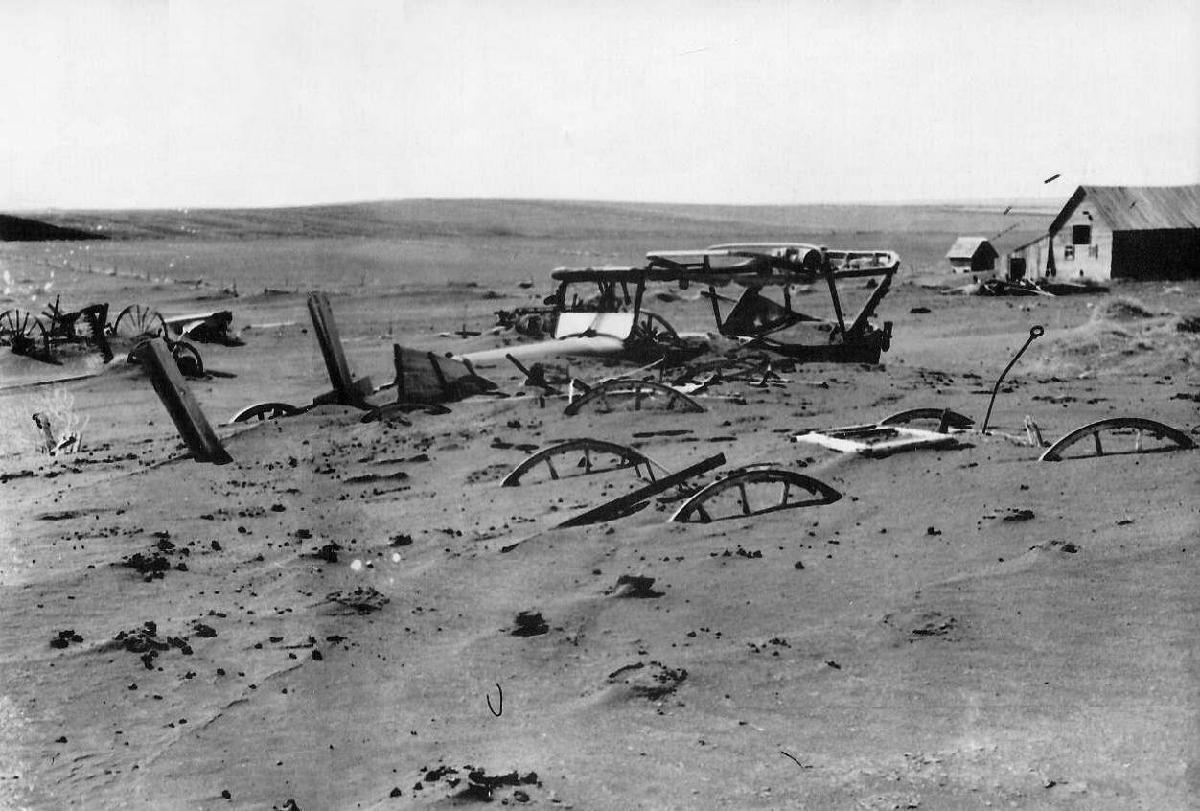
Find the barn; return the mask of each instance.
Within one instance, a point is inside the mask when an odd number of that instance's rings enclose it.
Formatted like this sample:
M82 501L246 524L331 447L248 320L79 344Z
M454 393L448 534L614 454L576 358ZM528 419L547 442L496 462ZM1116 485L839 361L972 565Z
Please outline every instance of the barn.
M1154 279L1200 277L1200 184L1167 187L1079 186L1050 225L1046 236L1011 251L1009 255L1009 272L1013 274L1015 263L1029 278L1056 277L1066 280Z
M998 257L998 253L988 240L983 237L959 237L948 252L946 256L955 272L989 272L995 270L995 261Z

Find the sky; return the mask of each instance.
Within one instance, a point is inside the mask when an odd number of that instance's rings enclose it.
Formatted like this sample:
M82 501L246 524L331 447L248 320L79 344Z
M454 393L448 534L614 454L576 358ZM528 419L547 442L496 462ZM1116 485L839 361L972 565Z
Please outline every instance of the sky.
M1080 183L1140 185L1200 182L1200 6L1196 0L1018 0L666 1L440 0L0 0L0 210L288 205L413 197L549 198L738 204L1064 198Z

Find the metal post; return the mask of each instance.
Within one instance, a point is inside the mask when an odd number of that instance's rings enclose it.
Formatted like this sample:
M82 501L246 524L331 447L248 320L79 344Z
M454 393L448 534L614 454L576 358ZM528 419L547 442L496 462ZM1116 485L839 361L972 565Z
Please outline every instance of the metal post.
M981 433L986 434L995 400L1004 378L1034 340L1044 335L1044 328L1038 324L1030 329L1029 336L1025 343L1008 364L1002 372L993 389L986 414L981 429Z

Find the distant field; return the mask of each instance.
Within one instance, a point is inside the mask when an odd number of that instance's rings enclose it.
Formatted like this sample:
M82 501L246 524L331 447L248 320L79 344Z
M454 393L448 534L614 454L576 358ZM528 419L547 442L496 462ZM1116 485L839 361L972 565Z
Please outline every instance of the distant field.
M648 249L699 246L725 241L797 240L842 247L879 247L897 250L903 259L903 273L924 273L946 268L944 253L959 235L1003 236L998 245L1003 250L1042 233L1055 211L1051 208L1026 207L1004 214L1001 205L878 205L729 206L498 200L412 200L281 209L50 212L38 216L49 222L107 235L112 241L88 244L48 243L8 248L53 264L156 279L203 280L249 293L267 287L288 288L360 286L390 288L448 282L542 280L554 266L640 262Z

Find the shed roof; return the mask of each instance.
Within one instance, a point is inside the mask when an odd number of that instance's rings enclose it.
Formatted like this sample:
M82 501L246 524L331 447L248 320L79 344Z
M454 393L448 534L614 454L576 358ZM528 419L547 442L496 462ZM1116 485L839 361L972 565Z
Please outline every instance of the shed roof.
M1088 203L1113 231L1177 229L1200 228L1200 184L1179 186L1104 186L1080 185L1050 225L1049 232L1056 233L1086 197Z
M946 259L960 259L969 260L973 258L980 249L986 246L986 250L994 257L999 255L985 237L959 237L946 255Z
M1050 236L1049 234L1042 234L1034 238L1029 239L1020 244L1008 249L1007 253L1010 255L1023 250L1037 243L1044 241L1049 240Z

